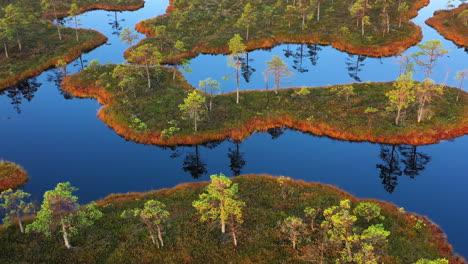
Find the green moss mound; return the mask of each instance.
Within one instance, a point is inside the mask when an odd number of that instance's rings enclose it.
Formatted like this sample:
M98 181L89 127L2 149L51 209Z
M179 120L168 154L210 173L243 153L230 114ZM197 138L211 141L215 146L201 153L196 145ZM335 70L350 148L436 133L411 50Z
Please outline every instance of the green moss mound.
M193 129L193 120L183 119L179 106L187 95L193 89L178 72L173 80L173 70L165 67L158 68L158 73L153 69L152 77L153 87L148 90L145 77L133 75L135 83L127 88L119 87L119 78L112 78L112 72L116 65L104 65L91 68L64 80L64 90L76 96L98 98L105 106L98 115L121 135L129 139L148 144L168 145L179 144L197 144L213 140L220 140L230 137L240 141L255 131L261 131L271 128L285 126L303 131L345 140L363 140L382 143L407 144L415 145L436 143L440 140L465 135L468 131L468 115L466 110L468 99L468 94L454 88L446 88L444 95L436 98L432 101L429 108L433 116L420 123L416 122L416 106L409 109L403 122L398 126L394 125L395 113L386 111L388 99L384 94L392 88L393 82L353 84L355 95L347 99L332 91L334 87L314 87L282 89L277 95L272 91L247 91L241 92L240 104L236 104L236 93L229 93L213 97L213 110L203 115L197 133ZM175 120L176 126L181 129L170 136L161 132L170 128L171 120ZM460 99L456 101L458 93ZM144 128L140 129L141 122Z
M23 185L27 182L29 178L27 172L20 166L12 162L0 160L0 192L9 189L14 189L19 187Z
M228 233L221 234L218 224L202 223L198 221L198 216L191 204L202 192L207 183L182 184L172 189L166 189L145 193L135 193L110 196L97 203L104 216L93 226L85 229L77 236L72 238L72 242L76 247L70 250L65 249L59 233L49 238L36 234L22 234L14 227L0 229L0 263L101 263L242 263L307 263L300 259L303 249L314 242L301 241L298 251L292 249L290 242L286 240L279 230L278 223L288 216L305 217L304 209L309 206L323 209L339 204L340 200L350 199L353 208L362 201L342 191L330 186L300 181L286 180L284 186L280 186L278 178L264 175L249 175L232 178L233 182L239 184L238 198L246 203L244 214L244 223L238 227L238 236L239 246L235 249ZM451 263L464 263L460 259L453 257L444 237L437 228L424 218L401 210L393 205L376 201L372 201L380 206L385 218L382 222L386 230L391 232L388 241L388 247L384 248L385 263L400 264L414 263L420 258L436 259L443 258L451 259ZM165 203L171 215L163 227L165 242L165 248L159 249L152 243L146 230L138 224L138 219L122 219L120 215L124 210L143 206L148 199L155 199ZM358 221L356 226L364 228L369 224L365 221ZM281 193L287 193L283 200Z

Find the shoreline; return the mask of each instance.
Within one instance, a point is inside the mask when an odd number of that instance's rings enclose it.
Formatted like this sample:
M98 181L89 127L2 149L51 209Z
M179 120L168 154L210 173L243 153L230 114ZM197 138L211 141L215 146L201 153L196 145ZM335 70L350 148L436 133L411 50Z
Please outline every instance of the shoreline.
M433 16L425 21L426 24L434 28L440 35L449 40L453 42L459 46L468 47L468 32L465 34L461 32L451 30L451 25L448 26L444 25L445 20L451 15L450 13L452 12L456 14L461 11L468 9L468 3L459 5L459 7L451 10L438 10L434 12ZM460 21L455 21L451 23L460 23ZM465 29L468 31L468 27Z

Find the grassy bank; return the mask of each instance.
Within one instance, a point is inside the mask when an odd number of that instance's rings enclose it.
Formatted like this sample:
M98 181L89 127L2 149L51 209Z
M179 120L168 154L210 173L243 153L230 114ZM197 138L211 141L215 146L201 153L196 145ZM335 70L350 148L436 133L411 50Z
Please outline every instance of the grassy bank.
M462 12L468 10L468 3L464 3L466 4L461 4L458 8L450 10L440 10L435 12L433 17L429 18L425 23L435 28L441 35L457 44L457 45L462 46L468 47L468 24L464 23L462 19L458 17Z
M0 263L7 263L160 263L308 263L300 259L313 243L305 240L300 242L297 250L293 250L289 241L284 237L277 224L289 216L305 217L303 209L309 206L323 209L339 204L339 200L350 199L353 207L362 201L332 186L289 180L281 187L276 177L264 175L247 175L233 178L233 182L239 184L238 198L246 203L244 211L244 223L238 227L238 247L233 246L228 233L222 235L217 224L203 223L199 222L197 213L191 204L202 192L207 183L182 184L174 188L144 193L114 194L97 203L104 216L94 226L86 228L78 235L72 238L72 242L76 247L70 250L65 249L58 233L49 238L36 234L21 234L16 226L0 228ZM388 246L382 249L384 263L401 264L415 263L419 258L448 258L452 264L465 262L460 258L452 256L452 248L447 243L441 230L426 218L405 212L394 205L372 200L365 200L378 204L382 209L381 214L386 217L382 222L385 229L389 231ZM137 219L122 219L120 215L124 210L141 206L149 199L156 199L166 204L171 217L163 225L165 247L160 250L149 239L146 229L139 227ZM364 228L370 224L365 221L357 221L357 228ZM326 263L332 263L333 249L329 248L330 257ZM285 199L279 194L286 191ZM319 216L316 221L321 221L323 217ZM310 237L314 242L317 237Z
M271 48L282 43L305 43L326 44L349 53L377 57L394 55L418 43L422 38L421 29L408 19L416 16L418 10L428 4L428 0L407 0L408 9L400 25L400 14L397 1L388 1L387 13L383 13L384 7L377 4L366 10L366 15L369 19L364 36L358 19L350 15L350 1L341 0L329 1L320 1L320 21L318 6L306 5L307 13L303 21L301 1L286 2L271 0L259 1L237 1L233 0L223 1L218 4L200 0L184 1L172 1L165 15L141 22L136 26L137 30L148 35L147 39L143 40L140 45L150 43L159 47L164 54L171 54L164 62L177 63L180 58L191 58L201 53L217 54L229 52L227 44L234 34L240 34L247 42L247 50ZM247 32L247 27L245 23L239 22L247 3L251 5L252 15L246 20L253 21ZM186 47L186 51L174 51L173 47L178 40L183 41ZM382 24L382 14L388 14L389 25Z
M19 187L23 185L27 182L29 178L27 172L20 166L12 162L0 160L0 192L9 189L14 189Z
M75 29L65 28L62 29L63 40L59 40L56 26L52 24L51 20L53 17L51 13L43 14L36 14L46 20L44 23L36 22L29 24L21 30L20 37L22 44L22 51L19 50L16 39L7 40L6 44L8 48L9 57L7 59L3 49L3 41L0 41L2 48L0 54L0 89L4 89L16 84L17 82L39 74L43 71L56 66L57 61L62 60L68 63L76 59L83 53L91 50L103 44L107 41L106 37L97 31L80 29L79 32L79 42L75 38ZM96 9L115 10L134 10L142 7L144 2L140 0L114 1L103 1L99 4L89 0L82 0L77 1L80 12ZM15 1L14 5L23 7L31 13L36 13L41 10L40 1ZM67 16L70 5L73 1L67 0L59 3L57 7L57 12L59 17ZM11 1L0 0L0 6L4 7L8 5ZM0 18L3 15L0 10Z
M236 97L235 93L229 93L213 97L213 111L207 111L200 123L198 132L193 131L193 120L184 120L178 106L182 103L188 92L194 90L178 72L174 81L172 77L173 69L161 68L156 78L155 72L152 76L153 88L147 89L145 78L134 75L135 79L130 88L119 88L119 78L111 78L115 65L103 65L89 69L65 79L63 84L64 90L76 96L97 98L104 106L99 113L99 117L118 133L127 139L147 144L165 145L186 144L197 144L215 140L222 140L229 137L239 141L256 131L264 131L270 128L285 126L305 132L346 140L367 141L391 144L409 144L418 145L436 143L441 140L461 136L468 132L468 113L467 109L468 95L458 89L446 87L444 95L434 99L429 109L433 113L431 118L420 123L416 123L416 107L410 108L400 126L394 126L395 113L385 111L388 100L384 93L392 88L392 83L373 83L353 84L355 94L347 100L333 92L333 87L313 87L305 88L305 94L300 94L301 88L282 89L277 95L272 91L242 91L239 105L235 103ZM161 133L173 126L167 123L172 120L176 121L176 126L181 130L171 135ZM457 94L460 94L460 100L456 101Z

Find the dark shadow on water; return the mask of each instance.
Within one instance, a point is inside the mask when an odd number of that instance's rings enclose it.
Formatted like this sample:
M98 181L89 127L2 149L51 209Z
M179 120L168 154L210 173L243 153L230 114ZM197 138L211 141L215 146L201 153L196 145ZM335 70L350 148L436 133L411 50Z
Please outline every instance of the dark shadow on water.
M108 17L110 17L110 22L107 24L111 25L112 30L112 34L117 35L119 35L121 32L123 28L122 29L121 23L125 21L125 19L119 19L118 17L118 13L122 13L119 11L114 11L114 13L112 14L107 14Z
M30 102L34 97L38 89L42 84L38 82L36 78L33 78L21 81L16 85L9 88L5 90L0 91L0 96L5 95L11 99L11 104L16 112L17 114L21 114L22 110L21 109L21 105L24 99Z
M389 193L393 193L398 184L398 179L400 176L405 175L413 179L417 176L424 170L431 159L428 155L417 151L417 146L405 145L381 145L379 157L382 163L375 165L380 171L379 177L382 179L382 184L384 185L384 189Z
M253 73L257 70L252 67L248 64L254 60L249 58L249 53L247 53L245 58L242 58L241 61L241 73L245 81L248 83L250 82L250 79Z
M58 69L54 69L50 71L49 70L50 74L47 74L47 81L53 83L65 100L70 100L74 98L72 95L66 92L61 89L61 84L64 77L66 76L64 72Z
M358 55L348 54L348 57L347 57L345 62L347 66L348 75L356 81L358 82L362 82L361 77L360 79L359 74L362 70L362 67L366 66L363 62L368 58L366 56Z
M194 179L197 179L207 174L207 172L206 163L201 159L199 149L199 145L195 145L195 152L189 152L184 159L183 165L183 169L185 172L189 172Z
M227 156L230 160L230 164L229 166L234 176L238 176L238 175L242 174L242 170L243 168L246 164L247 163L243 156L244 156L244 153L240 152L240 147L239 149L240 142L236 141L234 141L235 147L233 148L229 147Z

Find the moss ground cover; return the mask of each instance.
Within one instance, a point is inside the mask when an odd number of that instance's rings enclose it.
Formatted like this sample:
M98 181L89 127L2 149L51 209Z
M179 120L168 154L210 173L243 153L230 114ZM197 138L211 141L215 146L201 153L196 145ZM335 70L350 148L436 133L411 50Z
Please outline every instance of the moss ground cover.
M74 29L66 28L62 28L63 39L59 40L56 26L51 23L53 17L51 13L44 14L40 12L41 8L40 1L24 1L16 1L12 4L23 8L31 14L35 14L38 18L31 23L21 28L20 37L22 44L22 51L20 51L15 39L5 40L6 45L8 48L9 57L7 59L3 49L3 40L1 41L2 51L0 54L0 89L7 88L15 84L19 81L36 75L49 68L53 67L60 59L68 63L79 57L82 53L93 49L103 44L107 41L106 37L97 31L80 29L79 33L80 39L76 42ZM87 0L78 0L79 12L95 9L118 10L134 10L143 6L143 0L111 1L101 1L99 2ZM67 16L70 5L73 1L61 1L57 6L57 12L59 17ZM0 6L5 7L10 3L10 1L0 0ZM0 8L0 19L4 15ZM42 22L38 19L44 19Z
M198 216L191 202L197 200L207 183L182 184L172 189L166 189L144 193L115 194L97 202L98 209L103 212L103 217L92 226L84 228L72 241L76 247L71 250L64 249L59 233L49 238L38 234L21 234L16 226L0 227L0 262L5 263L187 263L308 263L301 259L305 251L316 241L317 237L310 237L311 241L303 240L298 244L298 250L293 250L290 243L281 233L278 223L290 216L305 218L304 209L309 206L319 209L324 209L339 204L340 200L350 199L353 208L362 201L345 192L331 186L286 179L281 186L277 177L265 175L249 175L232 178L239 186L238 198L246 203L244 211L244 223L237 228L239 245L234 248L228 233L221 234L218 224L202 223L198 221ZM364 200L378 204L385 219L381 221L385 229L389 231L388 246L383 249L384 263L401 264L413 263L422 258L434 259L439 258L449 259L451 263L466 263L460 258L454 256L441 230L425 218L402 210L394 205L373 200ZM138 225L138 219L122 219L121 214L124 210L141 207L150 199L155 199L164 203L171 215L163 225L165 246L159 250L151 241L146 230ZM370 224L365 221L359 221L355 224L361 229ZM324 218L319 216L316 221L321 222ZM279 193L286 193L284 200ZM326 259L326 263L331 263L333 259Z
M468 47L468 3L464 3L466 4L461 4L458 8L451 10L440 10L435 12L433 17L432 17L425 21L429 25L433 27L443 36L448 39L453 41L458 45Z
M197 0L173 0L167 10L167 14L148 20L140 22L136 27L140 32L147 34L148 38L142 41L141 45L150 43L159 47L163 53L170 53L178 40L183 41L186 45L186 50L172 53L167 62L177 63L181 57L190 58L200 53L209 53L216 54L229 52L227 44L234 34L240 34L247 42L247 49L252 50L262 48L270 48L281 43L306 43L329 44L336 48L347 52L377 57L394 55L418 43L422 39L421 29L408 20L417 15L417 10L428 4L428 0L413 0L405 1L406 9L398 5L399 1L380 1L374 5L358 9L357 6L363 6L365 1L347 1L343 0L329 1L294 1L290 2L270 0L256 1L244 1L226 0L217 2ZM354 16L350 11L353 7L353 3L356 3Z
M9 189L14 189L19 187L25 184L29 179L28 175L24 169L20 166L12 162L4 161L0 161L0 192Z
M128 88L119 85L120 80L111 76L116 65L93 66L80 73L64 79L64 90L78 97L95 97L105 106L99 113L100 118L124 137L141 143L163 145L186 144L197 144L215 140L224 140L227 136L239 141L254 132L284 126L319 135L329 136L337 139L367 141L394 144L412 144L416 145L436 143L442 140L464 135L468 132L467 94L458 89L446 87L444 94L431 102L429 112L433 116L420 123L416 122L416 107L410 107L399 126L394 125L395 113L386 111L388 100L384 93L392 88L393 82L353 84L355 94L347 99L335 93L333 87L315 87L282 89L277 95L272 91L247 91L241 92L240 104L236 104L236 93L231 93L215 96L213 100L213 111L205 111L196 133L193 128L193 120L183 118L179 106L193 89L178 72L173 81L173 69L159 66L157 76L155 68L152 69L152 88L148 89L145 76L132 75L132 85ZM161 133L171 128L180 128L172 133ZM138 66L128 66L130 72ZM457 93L461 98L456 101Z

